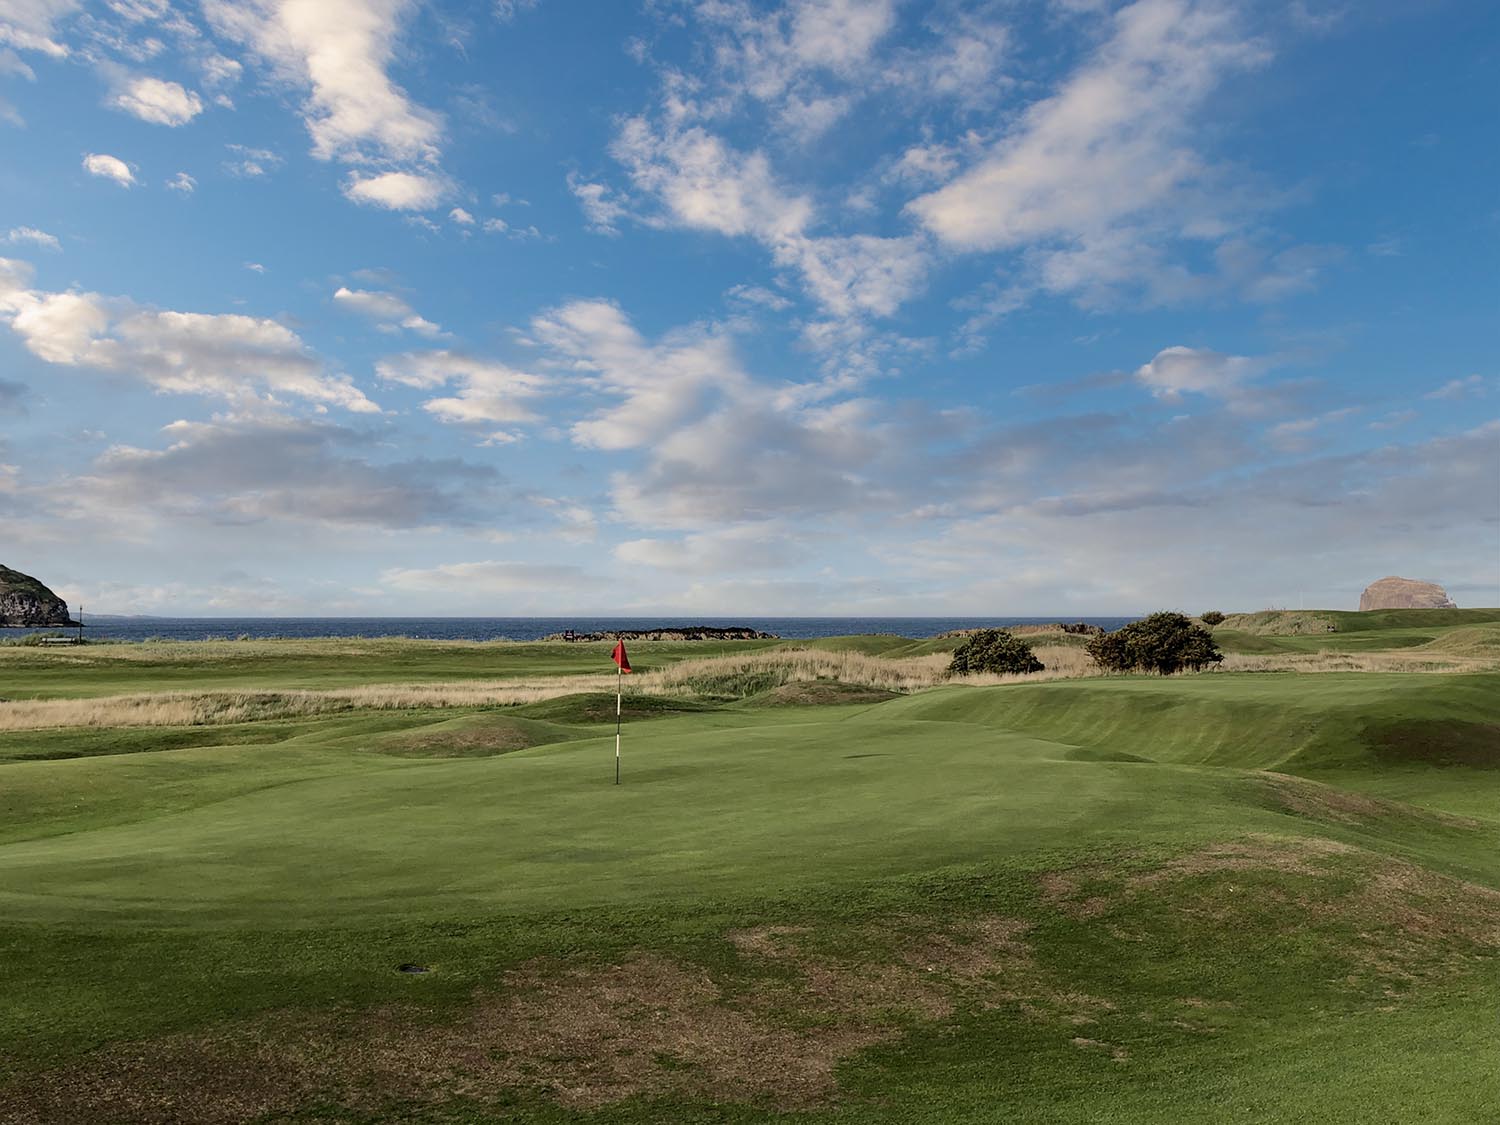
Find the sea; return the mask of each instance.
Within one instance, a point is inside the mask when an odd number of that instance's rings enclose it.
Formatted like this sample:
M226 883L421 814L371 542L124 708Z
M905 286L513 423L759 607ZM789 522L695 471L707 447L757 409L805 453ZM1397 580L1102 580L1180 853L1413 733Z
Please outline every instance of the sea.
M892 634L916 639L960 629L991 628L1080 621L1112 631L1137 618L1128 616L1082 617L1052 615L1031 617L586 617L306 617L203 618L86 616L84 634L89 641L136 642L156 640L182 640L341 637L351 638L400 637L439 640L500 640L529 641L570 630L581 633L706 626L751 628L787 639L805 639L856 634ZM15 638L39 630L0 629L0 639Z

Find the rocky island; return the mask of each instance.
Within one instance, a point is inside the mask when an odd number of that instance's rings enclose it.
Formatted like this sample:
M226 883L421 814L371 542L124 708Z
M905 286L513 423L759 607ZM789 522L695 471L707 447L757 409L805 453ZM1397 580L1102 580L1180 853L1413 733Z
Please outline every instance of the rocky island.
M1360 611L1391 609L1457 608L1442 586L1436 583L1393 576L1387 576L1369 585L1362 593L1359 605Z
M71 618L66 603L39 580L0 564L0 628L75 627L79 624Z

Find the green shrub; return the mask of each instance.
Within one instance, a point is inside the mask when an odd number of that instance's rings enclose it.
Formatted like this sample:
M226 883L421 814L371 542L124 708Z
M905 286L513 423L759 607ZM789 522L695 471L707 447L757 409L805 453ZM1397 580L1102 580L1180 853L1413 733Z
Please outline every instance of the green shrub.
M1225 620L1225 615L1221 612L1216 610L1212 610L1201 614L1200 619L1204 625L1211 627L1217 626Z
M1220 663L1223 657L1207 630L1195 624L1183 614L1172 612L1158 612L1114 632L1092 638L1086 647L1089 654L1103 670L1118 672L1143 671L1168 675L1186 668L1196 671L1207 665Z
M1037 660L1029 643L1004 630L986 629L973 634L955 650L948 669L948 675L964 675L978 673L1025 674L1044 670L1044 665Z

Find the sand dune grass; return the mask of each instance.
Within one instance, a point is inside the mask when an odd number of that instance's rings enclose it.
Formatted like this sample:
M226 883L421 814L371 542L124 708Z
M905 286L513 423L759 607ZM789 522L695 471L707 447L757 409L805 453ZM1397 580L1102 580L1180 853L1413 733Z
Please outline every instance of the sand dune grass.
M130 693L79 699L0 701L0 730L61 728L218 725L358 711L518 706L578 693L613 691L616 681L610 672L490 679L373 683L323 689L251 690L172 690ZM783 647L687 659L630 677L625 684L630 693L734 701L794 683L829 681L906 694L947 682L948 652L887 658L850 650ZM1425 645L1388 651L1227 654L1221 667L1198 674L1229 672L1398 672L1461 673L1491 670L1500 665L1500 655L1488 630L1460 630ZM958 681L975 686L1078 678L1104 675L1082 648L1070 643L1047 643L1034 647L1046 670L1028 675L974 675ZM355 642L348 651L353 656L366 642Z

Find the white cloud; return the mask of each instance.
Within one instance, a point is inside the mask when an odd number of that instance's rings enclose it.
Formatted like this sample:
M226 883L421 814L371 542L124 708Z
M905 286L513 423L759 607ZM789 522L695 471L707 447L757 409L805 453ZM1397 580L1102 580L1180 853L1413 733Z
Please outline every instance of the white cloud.
M548 563L485 560L472 562L447 564L429 568L392 568L381 573L381 582L399 591L453 593L473 601L498 595L555 594L602 586L600 580L587 576L577 567Z
M664 437L697 412L712 393L732 393L746 382L727 337L698 329L673 334L653 346L640 335L617 305L606 301L575 301L533 319L532 335L603 394L624 400L572 426L574 442L587 447L614 451L648 445Z
M1162 247L1175 239L1217 241L1233 230L1236 213L1254 205L1246 192L1228 187L1220 171L1191 144L1195 118L1212 92L1229 75L1261 65L1269 56L1261 43L1243 33L1236 10L1219 0L1138 0L1111 16L1111 37L1049 97L1032 104L984 158L944 186L909 203L908 211L950 248L967 251L1026 250L1043 287L1056 293L1081 292L1095 305L1109 286L1145 284L1157 302L1192 294L1202 283L1166 261Z
M1029 107L1017 128L980 164L940 190L912 202L911 211L946 243L965 249L1001 249L1044 239L1094 233L1164 202L1185 185L1205 175L1204 162L1184 142L1191 115L1227 73L1260 64L1266 57L1260 45L1243 38L1232 11L1215 3L1190 0L1140 0L1115 14L1112 38L1054 95Z
M86 475L61 481L53 491L57 504L98 526L133 525L144 533L164 519L222 526L283 522L394 529L477 526L508 506L495 470L453 459L385 461L380 437L328 423L260 413L252 416L228 416L209 422L176 421L162 429L168 444L158 449L115 445L99 457Z
M440 176L423 172L393 171L362 178L357 172L345 183L344 196L357 203L379 206L391 210L428 210L437 206L449 192L448 182Z
M607 185L583 180L576 172L568 172L567 181L569 189L578 201L590 229L598 233L613 235L618 234L617 222L627 213L627 208L611 191Z
M185 124L203 110L201 97L177 83L152 77L139 77L129 81L124 90L114 96L109 104L147 122L173 127Z
M246 270L259 274L263 274L267 272L267 267L261 263L248 261L242 264Z
M462 207L454 207L449 213L449 219L455 223L466 226L470 226L474 225L476 221L473 215Z
M1177 399L1184 393L1224 396L1236 390L1241 383L1266 371L1267 361L1255 358L1227 355L1206 349L1173 346L1164 349L1136 371L1136 378L1157 396L1168 399Z
M363 163L387 161L430 163L438 157L443 124L437 114L412 102L387 73L396 53L402 23L416 7L410 0L204 0L204 12L219 32L246 45L275 68L282 80L309 93L302 113L318 159Z
M166 181L165 186L169 189L189 196L196 190L197 180L186 172L179 172L170 180Z
M93 176L110 179L124 187L129 187L137 182L129 166L123 161L113 155L88 153L84 157L82 163L84 170Z
M805 561L811 556L804 534L797 528L769 523L747 525L709 532L685 535L677 539L646 538L621 542L614 550L615 557L623 563L660 569L712 575L749 571L783 569Z
M463 425L514 424L536 421L535 402L546 390L546 380L541 376L518 370L498 362L485 360L446 350L388 356L377 364L377 371L383 381L424 389L432 389L456 383L458 390L452 395L432 398L423 403L423 409L441 421Z
M380 410L344 375L330 374L296 334L275 321L233 314L202 314L144 308L124 298L110 298L87 292L48 292L29 289L30 269L25 263L0 258L0 316L33 354L54 365L90 368L137 378L161 393L204 395L251 405L264 396L290 395L320 406L338 406L358 413Z
M908 147L894 164L888 178L922 183L940 181L949 177L957 170L959 152L955 146L938 143L930 143Z
M6 237L6 241L11 244L30 243L46 249L61 251L61 243L55 236L36 228L23 226L10 229Z
M895 25L896 0L793 0L768 11L733 2L713 2L696 5L694 14L707 30L718 88L703 106L690 107L710 116L729 107L720 105L749 99L770 106L779 128L805 143L827 131L850 110L856 98L826 89L826 81L839 78L859 86L868 85L870 61L877 47Z
M224 146L234 155L222 165L226 172L240 178L258 178L264 176L281 164L282 159L276 152L231 143Z
M611 151L626 167L637 187L661 199L674 225L732 236L750 236L773 243L802 233L813 217L813 205L807 197L787 193L777 182L764 152L741 153L731 148L719 138L698 127L658 132L642 116L625 120Z
M66 58L70 53L69 49L53 37L57 34L57 25L82 7L80 0L10 0L0 10L0 44L6 44L19 49L37 51L56 58Z
M1466 377L1453 379L1437 389L1424 395L1424 398L1437 400L1448 399L1460 399L1470 397L1482 397L1486 391L1486 381L1481 375L1474 374Z
M334 301L346 309L381 323L382 329L390 331L403 329L423 335L434 336L443 334L440 326L418 315L407 301L395 294L381 291L355 290L340 286L333 295Z
M921 289L929 266L929 255L925 240L917 236L889 238L860 235L843 237L795 238L786 239L774 249L777 263L800 269L809 293L828 312L841 318L863 314L883 317L892 315L902 303Z
M36 79L35 71L14 51L8 48L0 48L0 77L9 76L16 77L33 83Z
M642 117L625 121L611 151L625 164L637 188L660 199L668 211L662 222L687 228L755 238L769 248L777 265L799 270L809 294L827 312L837 317L887 316L923 286L931 257L924 236L882 237L866 235L816 237L806 233L816 215L809 197L788 192L778 183L764 152L741 153L701 128L658 132Z

